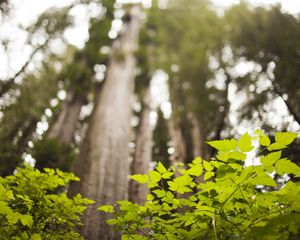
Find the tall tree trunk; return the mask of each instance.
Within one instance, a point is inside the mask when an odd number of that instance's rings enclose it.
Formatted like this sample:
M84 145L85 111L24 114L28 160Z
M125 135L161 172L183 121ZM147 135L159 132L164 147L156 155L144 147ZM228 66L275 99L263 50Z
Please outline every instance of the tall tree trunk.
M48 136L51 139L57 139L60 143L68 145L71 143L76 129L76 125L78 121L80 112L82 107L86 101L85 97L76 94L75 91L72 90L68 92L67 96L62 105L61 111L60 112L56 120L53 124L49 131Z
M110 58L110 63L108 67L106 80L104 83L102 91L98 98L85 141L75 168L75 172L81 179L80 183L71 185L70 194L80 192L85 197L95 200L97 203L87 209L83 221L84 224L82 232L86 239L92 240L97 239L119 239L119 234L114 232L105 222L108 216L97 211L97 206L105 204L112 204L127 197L127 177L129 172L128 159L129 153L128 144L130 136L131 99L134 88L134 79L136 62L134 54L137 48L139 27L140 6L133 5L125 20L120 37L114 41Z
M174 153L172 156L172 161L174 161L176 163L182 162L185 163L187 162L187 153L186 155L187 150L187 146L181 126L179 119L175 119L174 115L173 117L172 115L169 123L170 133L172 144L174 148Z
M74 158L73 156L73 151L71 145L76 129L79 118L81 108L86 101L86 96L76 94L74 90L70 90L67 94L66 98L62 104L60 111L57 117L52 124L50 128L46 138L35 146L33 153L34 158L36 159L35 168L41 170L48 167L53 168L58 168L64 171L69 171L71 167ZM50 155L49 150L55 146L57 147L56 151L55 151L57 155L51 154ZM40 148L38 144L46 144L44 148Z
M152 138L153 130L150 124L150 110L151 112L150 103L150 86L148 85L145 90L143 98L142 111L140 119L140 123L137 135L136 144L135 154L134 159L132 166L132 174L146 174L148 171L152 156ZM145 204L146 196L148 192L148 187L144 184L139 184L134 181L130 181L129 190L129 199L133 202L139 204Z
M222 106L223 107L222 111L219 112L219 117L216 128L215 135L213 139L214 140L220 140L221 138L221 133L225 126L226 119L228 115L230 108L230 103L228 98L229 92L229 86L232 80L230 75L229 74L225 68L226 82L225 80L226 87L224 97L224 102ZM211 149L209 158L213 157L216 153L216 149L212 148Z
M192 124L191 130L193 154L193 158L200 157L208 161L209 161L209 153L205 145L205 137L204 130L201 124L201 121L198 119L196 117L192 112L189 117L190 118L191 126ZM201 181L203 184L204 180L204 174L203 174L198 177L197 177L196 181L200 183ZM186 195L189 196L189 194Z
M208 155L207 148L206 150L205 143L205 138L204 131L201 124L200 120L199 120L195 117L193 113L191 113L190 117L190 121L192 126L191 131L192 140L193 144L193 157L199 157L207 159Z
M182 110L186 108L186 101L185 96L183 92L182 86L174 81L172 86L172 81L169 82L170 86L171 94L170 94L172 105L172 114L169 123L169 129L172 144L174 148L174 153L171 157L171 160L178 163L180 162L186 164L190 162L193 158L192 147L192 138L190 130L190 125L188 117Z

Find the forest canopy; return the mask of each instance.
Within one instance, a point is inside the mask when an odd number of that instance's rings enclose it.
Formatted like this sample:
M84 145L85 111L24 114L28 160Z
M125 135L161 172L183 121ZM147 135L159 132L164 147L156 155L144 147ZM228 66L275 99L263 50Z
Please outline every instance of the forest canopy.
M22 3L19 7L14 0L0 1L0 62L2 66L0 70L0 239L104 239L300 239L299 205L296 200L300 195L299 189L300 139L300 7L297 14L289 12L282 5L255 5L247 1L221 6L216 1L202 0L154 0L150 1L72 0L53 5L36 15L37 6L32 6L32 20L24 21L30 14ZM24 18L17 14L23 11Z

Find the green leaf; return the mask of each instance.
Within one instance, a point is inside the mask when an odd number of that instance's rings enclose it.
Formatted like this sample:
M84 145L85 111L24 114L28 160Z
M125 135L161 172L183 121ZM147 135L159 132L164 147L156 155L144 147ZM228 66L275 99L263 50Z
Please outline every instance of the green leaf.
M207 172L208 171L212 171L214 167L213 166L212 164L204 160L203 163L203 165Z
M12 191L7 191L6 194L7 199L11 200L15 199Z
M258 129L253 133L259 136L259 142L261 146L266 146L266 147L270 145L271 142L270 141L269 137L265 134L259 129Z
M177 192L183 194L187 192L192 192L192 191L189 187L181 185L179 185L177 189Z
M166 194L167 193L163 190L154 190L153 193L154 193L158 196L157 197L161 198L165 196Z
M107 213L113 213L114 211L114 210L113 206L109 205L103 205L97 208L97 209L101 211L103 211Z
M272 165L270 166L265 166L265 170L266 170L270 173L272 173L275 169L276 168Z
M21 223L25 226L31 227L33 223L33 221L32 216L28 215L23 215L20 219Z
M229 157L230 151L218 151L218 153L216 157L218 157L216 158L222 161L226 161L225 162L227 161Z
M5 194L6 190L4 186L0 183L0 197L1 197Z
M262 172L258 174L252 181L252 183L260 185L276 187L277 185L277 184L273 178L266 173L264 172Z
M267 135L263 134L261 134L259 138L259 144L263 146L269 146L271 142L270 141L269 137Z
M214 176L214 172L206 172L204 175L204 181L205 181Z
M250 135L248 133L244 133L246 134L243 134L238 143L238 148L243 152L248 152L252 150L253 150L254 146L253 148L252 143Z
M291 144L298 135L298 133L288 132L280 132L275 134L275 139L276 143L280 144L281 145L287 145Z
M42 240L41 235L39 234L33 234L30 239L31 240Z
M273 165L276 161L280 159L281 155L281 151L275 151L277 152L273 152L265 156L263 156L260 158L260 162L265 166L269 166Z
M193 164L198 165L202 163L203 159L200 157L196 157L192 162Z
M106 223L109 225L114 225L118 224L119 220L118 222L118 219L109 219L109 221L108 219Z
M146 240L149 238L140 235L138 234L122 234L121 239L122 240Z
M159 172L155 171L150 171L149 173L150 181L156 183L160 181L161 179L161 174Z
M215 210L214 208L208 206L202 205L201 204L203 203L199 204L198 204L196 208L197 208L197 209L200 213L200 215L203 215L212 216Z
M4 214L5 215L13 213L13 210L8 206L6 202L2 201L0 201L0 214Z
M172 172L166 172L162 174L162 178L164 179L168 179L173 175L175 174Z
M10 224L14 224L18 222L18 220L20 220L23 216L23 215L17 212L13 212L13 213L8 214L6 217L8 221Z
M179 187L180 186L176 183L172 181L168 181L167 184L168 182L169 188L171 191L177 191Z
M164 166L161 162L159 162L156 168L157 171L162 174L168 171L166 169Z
M27 233L28 232L22 232L20 235L20 239L25 240L29 239L29 237Z
M149 180L148 175L142 174L138 174L130 176L130 178L142 184L147 183Z
M242 161L246 159L247 155L239 151L236 150L231 152L228 154L228 159L242 160Z
M270 145L267 149L270 151L276 150L280 150L286 148L286 146L284 145L282 145L278 143L274 143Z
M149 182L148 184L148 188L153 188L158 186L159 185L155 182Z
M216 149L220 151L224 151L235 150L237 145L237 140L235 139L229 139L231 140L226 139L225 140L221 140L211 141L207 142L209 145Z
M198 166L192 166L191 168L187 170L187 173L193 176L199 176L201 175L203 171L202 167Z
M284 173L291 174L291 173L297 175L295 176L300 176L300 169L296 164L285 158L278 161L275 166L276 171L279 175L283 175Z
M154 196L153 195L149 193L150 194L147 194L146 198L149 202L150 201L154 200Z

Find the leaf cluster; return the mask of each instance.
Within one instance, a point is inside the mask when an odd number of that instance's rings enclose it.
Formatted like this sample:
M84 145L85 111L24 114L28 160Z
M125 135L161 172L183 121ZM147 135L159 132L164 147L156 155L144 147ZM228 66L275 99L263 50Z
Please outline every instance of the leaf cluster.
M300 183L288 180L289 175L300 176L300 168L288 159L280 157L282 150L292 143L298 134L289 132L276 133L275 142L271 143L270 138L258 129L252 137L247 132L239 139L229 139L207 142L217 150L217 155L209 161L204 160L198 157L187 168L178 166L167 169L160 163L146 175L138 174L130 177L141 184L148 184L150 192L147 196L147 202L143 206L127 201L119 201L116 206L105 205L100 207L99 210L113 214L113 218L108 220L108 224L115 226L115 229L122 232L122 239L273 239L298 239L300 227L300 204L295 200L300 193ZM248 152L257 151L257 144L269 151L264 155L257 153L260 164L245 164L251 154ZM279 186L274 179L274 172L283 177L284 186Z
M22 168L18 168L16 174L4 178L0 178L0 235L3 240L21 240L29 239L34 240L49 239L82 239L81 235L75 231L75 227L81 224L80 218L85 210L87 205L93 202L78 195L71 199L67 197L66 192L61 190L71 181L76 181L80 180L71 173L65 173L59 170L47 169L43 173L29 166Z

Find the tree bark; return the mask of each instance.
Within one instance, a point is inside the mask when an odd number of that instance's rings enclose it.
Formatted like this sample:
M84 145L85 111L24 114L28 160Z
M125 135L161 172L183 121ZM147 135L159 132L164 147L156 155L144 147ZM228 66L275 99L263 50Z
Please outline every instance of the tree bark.
M215 135L213 139L214 140L220 140L221 138L221 133L225 126L225 121L228 115L230 108L230 103L228 98L229 92L229 84L230 84L232 80L230 75L229 74L226 69L224 69L226 77L226 82L225 80L226 87L224 97L224 104L222 105L223 109L222 110L224 111L220 111L219 116L218 122L217 123ZM216 149L212 148L211 149L209 158L213 157L216 153Z
M57 139L60 143L64 144L69 145L72 141L78 120L81 109L85 102L85 97L77 95L74 91L69 91L66 98L62 104L62 108L57 119L56 120L53 124L49 131L48 136L51 139Z
M207 159L208 155L207 151L205 147L205 138L204 133L200 122L191 112L190 119L192 127L192 131L191 133L193 145L193 156L194 158L199 157Z
M174 149L174 153L172 156L172 161L174 161L176 163L182 162L185 163L187 162L187 153L186 155L187 149L186 142L182 131L180 122L177 118L177 121L173 115L170 120L169 126L170 130L171 139Z
M75 167L75 173L81 178L81 182L71 185L70 194L80 192L85 197L95 200L96 204L88 208L84 216L83 221L84 225L82 231L85 238L90 240L99 239L119 239L119 233L114 232L111 227L105 223L108 217L107 215L98 211L97 207L104 204L112 204L121 199L126 199L127 195L127 178L129 171L128 160L129 152L128 145L130 134L131 99L134 88L134 79L136 62L134 54L137 49L139 26L140 5L134 5L131 9L123 25L123 30L119 38L114 41L110 58L110 63L108 67L106 79L104 83L102 91L98 98L89 127L87 135L82 147L79 158Z
M148 85L145 90L143 98L143 105L137 137L136 142L136 146L134 160L132 166L132 174L147 174L151 160L152 156L152 136L153 132L152 128L150 124L150 110L151 112L150 103L150 86ZM146 184L140 184L135 181L130 180L129 189L129 199L133 202L139 204L144 204L146 200L146 196L148 192L148 188Z

